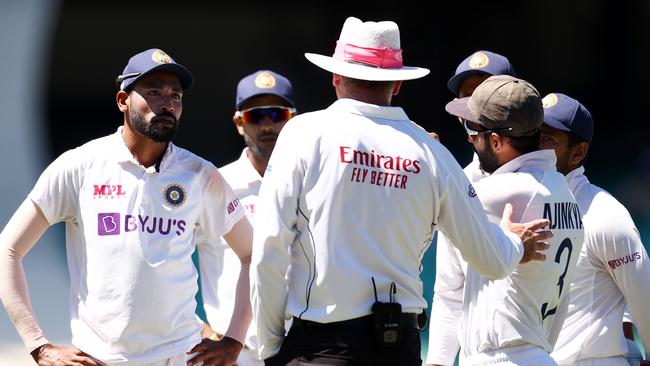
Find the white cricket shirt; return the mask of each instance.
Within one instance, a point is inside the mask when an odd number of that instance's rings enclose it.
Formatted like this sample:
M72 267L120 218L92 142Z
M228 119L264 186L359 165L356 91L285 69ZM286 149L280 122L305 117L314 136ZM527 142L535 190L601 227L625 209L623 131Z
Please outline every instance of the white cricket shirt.
M626 208L606 191L590 183L584 173L584 167L579 167L565 176L584 215L585 243L580 253L575 276L572 283L567 317L552 355L559 365L569 365L581 360L606 357L623 356L628 352L622 329L623 314L627 302L635 325L646 347L650 345L650 292L647 287L650 276L650 261L643 245L638 231Z
M226 331L230 323L235 303L236 288L241 266L240 259L222 237L219 245L198 245L203 300L207 319L213 329L223 335ZM246 215L250 222L254 223L257 199L261 183L263 178L254 167L247 156L247 148L245 148L239 159L218 169L235 194L239 199L240 204L245 208ZM254 324L250 325L246 338L246 345L251 348L256 348Z
M432 364L452 366L460 347L458 337L458 326L462 313L464 282L467 269L467 262L458 259L460 255L443 233L438 233L436 244L436 278L434 282L434 292L429 322L429 333L426 364ZM490 175L481 169L478 155L474 152L472 161L462 170L473 184Z
M456 161L444 146L430 137L426 131L411 121L400 107L384 107L342 98L324 110L300 115L291 119L281 132L262 183L255 226L251 275L252 302L261 359L276 354L284 337L284 317L297 316L322 323L340 321L368 315L375 300L371 278L375 278L379 301L387 301L390 283L395 281L397 289L396 300L401 303L404 312L419 313L426 305L419 276L422 256L430 244L435 230L439 229L460 244L458 248L477 269L493 278L502 278L508 275L521 259L523 247L519 239L489 223L472 187Z
M201 322L195 314L197 285L197 273L191 258L196 242L217 244L220 236L228 232L245 214L236 197L214 165L170 143L158 167L146 168L137 163L125 145L121 126L116 133L89 142L58 157L43 173L29 196L40 208L50 224L66 222L66 245L71 284L70 302L72 342L76 347L106 363L121 365L149 363L184 353L200 341Z
M490 219L494 222L499 222L506 202L512 203L514 209L513 222L524 222L542 218L550 218L554 237L548 241L551 247L546 253L547 261L536 261L517 266L511 275L505 279L493 281L482 276L464 262L451 250L438 250L436 288L436 300L442 303L433 307L446 305L449 314L462 315L458 333L461 347L461 358L480 353L529 344L551 351L564 318L563 307L583 239L583 229L577 204L562 175L555 170L555 156L553 150L542 150L523 155L505 164L488 177L482 179L474 185ZM430 353L427 362L439 357L447 360L455 354L455 347L449 347L447 356L435 356ZM463 298L459 305L458 292L463 291Z

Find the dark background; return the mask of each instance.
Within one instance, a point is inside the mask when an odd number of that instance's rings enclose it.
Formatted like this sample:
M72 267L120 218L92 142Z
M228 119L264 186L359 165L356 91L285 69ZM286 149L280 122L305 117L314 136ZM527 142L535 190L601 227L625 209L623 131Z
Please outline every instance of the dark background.
M410 118L429 130L435 130L463 167L471 160L471 150L463 130L444 110L444 104L453 97L445 85L458 63L476 50L484 49L507 55L520 77L533 83L542 94L561 92L579 99L592 113L596 122L594 141L586 167L592 182L609 190L629 208L642 233L650 232L650 198L650 148L647 138L648 63L650 59L650 1L555 0L551 1L415 2L378 1L350 2L236 2L232 3L177 1L64 1L52 32L47 105L52 158L90 139L112 133L122 122L122 116L115 106L115 77L120 74L130 56L148 48L161 48L193 72L196 84L184 95L184 110L176 143L221 166L237 158L245 144L232 125L236 84L240 78L264 67L285 75L293 82L299 111L304 112L326 107L335 100L330 74L306 61L304 51L331 55L345 18L353 15L365 21L393 20L399 24L405 65L430 68L431 74L422 79L406 82L393 104L404 107Z

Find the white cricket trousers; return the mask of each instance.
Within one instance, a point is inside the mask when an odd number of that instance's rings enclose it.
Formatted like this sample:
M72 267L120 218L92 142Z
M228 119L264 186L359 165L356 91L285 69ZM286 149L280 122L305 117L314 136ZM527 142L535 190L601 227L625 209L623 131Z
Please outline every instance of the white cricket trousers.
M576 363L572 364L572 366L630 366L631 364L626 358L622 356L616 357L610 357L589 359L577 361Z
M264 366L264 361L257 359L257 351L249 348L245 348L241 350L241 351L237 360L237 366Z
M501 349L497 351L481 353L462 358L460 361L460 366L481 366L485 365L494 366L557 366L557 363L551 357L547 351L539 347L531 345L519 346Z
M183 354L159 361L142 365L140 366L187 366L187 362L194 357L198 355L198 353L187 355L189 354ZM106 366L111 366L110 364L106 364ZM201 366L201 364L198 365Z

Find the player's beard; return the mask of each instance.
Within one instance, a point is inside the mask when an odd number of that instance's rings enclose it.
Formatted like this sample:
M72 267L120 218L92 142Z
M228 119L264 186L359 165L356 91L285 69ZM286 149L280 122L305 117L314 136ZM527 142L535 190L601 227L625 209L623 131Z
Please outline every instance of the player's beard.
M278 135L274 133L270 132L261 133L256 136L258 140L253 140L247 133L244 137L246 143L250 150L254 155L264 159L269 159L274 148L275 144L265 144L268 146L264 146L259 142L260 138L271 137L275 138L277 140Z
M146 116L132 107L129 111L129 120L130 118L132 128L156 142L170 142L175 138L177 131L178 121L173 114L166 112L161 113L154 116L148 121L146 121ZM173 121L171 127L167 122L157 121L161 117L165 117Z
M480 164L481 169L486 172L490 174L497 170L500 166L496 155L488 141L484 141L486 142L481 150L477 149L474 145L474 149L478 156ZM486 136L486 140L488 139Z

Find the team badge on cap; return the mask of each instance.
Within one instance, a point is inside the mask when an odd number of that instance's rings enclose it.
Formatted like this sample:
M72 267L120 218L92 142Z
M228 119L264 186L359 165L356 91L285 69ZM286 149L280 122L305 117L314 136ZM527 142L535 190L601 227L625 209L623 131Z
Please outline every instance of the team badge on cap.
M472 68L481 68L487 66L489 62L489 58L485 53L481 52L476 52L472 57L469 62L469 66Z
M164 52L164 51L157 49L152 53L151 57L154 62L161 64L165 64L170 63L172 62L171 57Z
M258 88L265 89L271 88L275 86L276 82L275 78L270 73L266 72L261 72L255 79L255 84Z
M186 193L184 189L181 185L177 184L170 184L165 187L164 192L164 197L167 202L172 205L177 207L183 204L186 198Z
M552 107L557 104L559 99L558 99L557 95L551 93L547 95L542 99L543 106L544 110Z

